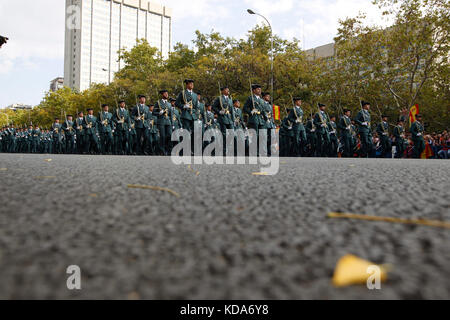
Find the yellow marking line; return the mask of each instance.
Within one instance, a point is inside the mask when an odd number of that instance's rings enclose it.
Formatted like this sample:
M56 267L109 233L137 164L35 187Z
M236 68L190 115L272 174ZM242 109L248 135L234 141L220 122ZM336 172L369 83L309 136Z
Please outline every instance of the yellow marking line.
M450 229L450 222L440 221L436 220L418 219L406 219L390 217L371 216L365 215L354 214L342 213L336 213L332 212L327 215L328 218L330 218L353 219L371 221L377 221L394 223L416 225L422 225L436 227L445 228Z
M143 189L159 191L164 191L170 193L175 196L179 198L180 196L178 193L170 189L161 187L154 186L138 185L134 185L130 184L132 185L128 185L128 188L137 189Z

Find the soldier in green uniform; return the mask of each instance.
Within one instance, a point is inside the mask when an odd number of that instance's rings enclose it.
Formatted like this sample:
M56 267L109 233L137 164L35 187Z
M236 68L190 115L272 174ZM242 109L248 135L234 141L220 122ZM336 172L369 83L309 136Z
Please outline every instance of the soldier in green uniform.
M123 155L128 154L127 146L128 140L128 136L130 124L130 116L128 110L127 111L125 100L118 101L119 106L116 110L113 116L113 121L115 125L116 147L116 154Z
M382 117L382 122L380 122L377 126L376 131L379 137L381 145L382 151L381 156L382 158L386 158L389 153L391 152L392 148L392 147L389 135L389 129L388 116L384 115Z
M62 136L61 138L62 131L61 127L60 120L59 118L55 118L55 121L53 125L52 126L52 149L53 153L58 154L60 154L62 152L62 148L61 144Z
M317 142L318 152L318 156L322 157L326 157L330 142L330 136L328 126L329 120L327 115L325 111L326 105L319 103L318 106L319 109L314 118L314 123L316 127Z
M10 131L9 149L8 152L10 153L14 153L16 148L16 135L17 131L14 124L11 124Z
M101 152L104 154L112 154L113 140L114 123L112 117L113 117L109 110L109 104L102 104L102 111L99 112L97 119L98 123L97 124L98 131L100 135Z
M87 154L94 153L100 153L100 149L99 144L97 133L97 119L93 114L94 110L92 108L88 108L90 109L87 109L88 114L84 117L83 128L84 126L85 136L85 151Z
M221 92L221 96L215 99L212 105L212 110L217 116L218 121L223 137L224 155L226 155L226 146L227 130L233 130L234 128L235 115L234 111L233 102L230 96L230 91L228 86L223 86L225 87L220 88Z
M27 153L31 153L32 147L32 140L33 134L32 136L33 130L33 126L31 123L26 131L25 129L25 142L26 146L24 152Z
M339 143L337 135L337 130L336 117L332 115L328 124L328 128L330 136L329 153L329 157L337 157L338 155L338 151Z
M169 100L171 107L171 116L172 128L172 132L182 129L181 117L181 113L179 111L176 106L176 99L174 98L170 98ZM175 141L172 141L172 137L169 138L170 142L170 148L168 153L171 154L173 147L179 142Z
M69 154L71 154L75 153L75 133L73 117L72 115L67 115L67 120L63 123L62 128L63 131L65 136L65 144L66 142L65 148L65 152Z
M282 118L279 135L280 133L280 156L283 157L290 157L292 153L292 147L295 135L293 128L293 122L290 121L289 117L291 110L285 110L287 111L287 115L283 119Z
M171 142L172 130L173 125L172 122L171 105L169 99L169 94L167 90L161 90L159 93L161 96L159 100L155 104L154 113L157 117L157 128L159 132L160 141L159 142L159 150L157 150L160 155L165 156L169 154Z
M344 114L341 118L338 124L338 129L339 127L340 131L341 142L343 146L343 152L342 157L346 158L350 158L353 157L353 139L352 134L353 132L351 118L351 110L347 109L344 109Z
M370 103L366 102L361 102L362 108L358 113L355 120L358 126L358 130L361 142L361 157L368 157L372 151L373 147L372 135L371 126L371 117L369 112L370 108Z
M255 139L254 141L258 142L259 134L259 130L265 129L265 122L266 124L264 102L261 96L261 85L257 84L252 84L252 96L248 97L244 105L243 110L244 114L248 115L248 128L256 131L256 137L250 137L251 140ZM258 145L258 154L260 154L259 146L259 142Z
M273 107L270 94L268 93L263 93L262 96L263 96L265 113L265 127L268 131L267 132L267 143L268 155L271 156L272 152L272 130L277 128L276 127L273 117Z
M32 131L32 145L31 152L34 153L39 153L40 151L40 147L41 131L38 125L35 125L35 127Z
M416 115L416 120L411 126L410 130L412 137L412 138L414 145L414 158L419 159L420 159L422 153L425 149L425 141L423 135L424 131L424 127L422 123L421 124L422 118L423 117L419 114Z
M399 159L403 157L405 149L405 136L403 124L404 123L402 119L398 119L396 127L394 127L393 133L395 141L394 141L396 149L395 158Z
M84 122L84 116L83 112L78 112L77 117L75 120L74 127L75 131L76 143L76 149L78 154L83 154L85 150L85 138L86 138L83 124Z
M309 147L308 155L311 157L316 157L317 155L317 140L316 127L314 123L314 118L311 114L311 119L307 121L305 128L307 136L307 143Z
M197 94L193 92L194 86L194 80L190 79L186 79L184 82L186 86L185 90L179 93L175 104L178 108L182 110L181 119L183 129L188 130L191 134L191 151L193 154L194 148L194 126L196 121L198 121L198 99Z
M157 155L159 152L160 147L159 144L158 127L157 125L158 117L154 115L154 105L150 105L148 115L146 120L147 122L146 130L147 150L146 149L147 154L152 155Z
M41 152L45 154L50 154L51 152L51 147L50 149L51 143L51 138L50 133L48 129L44 129L41 138L41 142L42 148Z
M145 120L148 114L149 109L146 103L146 95L139 95L139 102L134 108L132 112L132 117L134 120L135 129L136 133L136 150L138 154L142 155L145 151L145 147L147 143L146 139L145 134L147 123Z
M135 126L135 121L133 116L130 116L130 125L128 135L128 154L131 155L136 155L137 153L137 134ZM132 110L129 110L130 114L132 113Z
M233 99L234 116L234 120L235 140L235 155L238 156L237 151L238 153L238 144L237 146L238 140L241 144L243 143L245 149L244 152L248 149L248 142L246 139L245 130L246 132L246 125L244 121L244 118L240 102L239 100L235 99L234 101Z
M305 155L305 149L307 142L306 131L303 122L304 113L302 107L301 108L302 103L302 99L299 97L293 97L293 103L294 105L289 114L288 117L289 120L292 125L293 137L292 145L291 143L292 156L296 157Z

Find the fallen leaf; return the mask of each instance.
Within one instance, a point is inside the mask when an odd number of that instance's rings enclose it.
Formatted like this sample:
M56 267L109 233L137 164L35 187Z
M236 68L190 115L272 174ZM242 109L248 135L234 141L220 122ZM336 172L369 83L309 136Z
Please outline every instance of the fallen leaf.
M128 188L139 189L146 189L158 191L163 191L168 192L172 194L177 197L180 197L180 195L176 192L170 189L161 187L154 186L136 185L128 185Z
M422 225L436 227L446 228L450 229L450 222L440 221L436 220L418 219L406 219L391 217L373 216L356 214L340 213L336 213L332 212L327 215L328 218L352 219L360 220L373 221L377 221L395 223L403 224Z
M43 161L50 162L53 160L51 159L46 159Z
M140 300L140 296L139 293L135 292L130 292L132 293L129 293L127 297L129 301L130 300Z
M346 255L339 260L336 266L332 281L333 285L337 287L342 287L357 284L366 284L368 279L373 273L369 267L375 266L380 269L380 281L386 281L387 277L387 271L384 266L378 265L357 257L353 255Z
M0 168L0 171L7 171L9 169L5 168Z
M40 180L47 179L54 179L57 177L55 176L38 176L34 178Z
M252 174L252 175L259 176L266 176L270 175L266 172L255 172L253 173Z
M89 195L90 197L97 198L98 196L98 194L94 193L93 193Z

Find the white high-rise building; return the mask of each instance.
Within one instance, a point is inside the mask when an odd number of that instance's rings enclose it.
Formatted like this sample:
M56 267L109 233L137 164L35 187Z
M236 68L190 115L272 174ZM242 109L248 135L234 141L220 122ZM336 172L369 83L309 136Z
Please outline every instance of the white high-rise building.
M64 71L64 85L83 91L88 88L94 83L110 83L113 79L115 74L123 65L118 59L118 51L123 48L130 49L136 45L138 39L146 38L150 45L157 48L166 59L169 55L171 44L171 24L172 9L144 0L66 0L65 66Z

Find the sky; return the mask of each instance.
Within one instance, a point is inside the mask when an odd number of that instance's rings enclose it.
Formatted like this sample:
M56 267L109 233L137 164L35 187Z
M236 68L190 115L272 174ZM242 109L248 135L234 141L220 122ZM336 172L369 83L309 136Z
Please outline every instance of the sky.
M368 15L367 24L382 24L380 10L371 4L371 0L193 0L154 0L154 2L173 8L172 31L172 46L179 42L191 45L196 30L207 33L213 30L219 32L223 35L238 38L244 38L249 30L257 24L263 24L263 19L245 12L249 8L267 17L271 23L275 33L283 38L291 40L295 37L303 42L302 47L307 49L332 42L336 34L340 19L356 16L361 11ZM9 42L0 49L0 109L15 103L38 105L49 87L50 80L63 75L64 64L65 0L0 0L0 35L10 37Z

